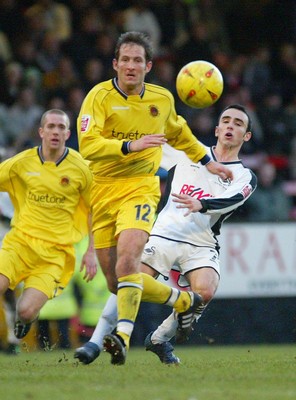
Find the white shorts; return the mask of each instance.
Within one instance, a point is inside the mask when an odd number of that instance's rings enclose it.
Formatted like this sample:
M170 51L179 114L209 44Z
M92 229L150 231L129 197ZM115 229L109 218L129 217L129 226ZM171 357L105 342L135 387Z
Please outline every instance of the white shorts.
M205 267L212 268L220 275L220 260L218 251L209 247L197 247L190 244L170 240L156 236L150 236L149 240L145 246L141 261L155 270L160 274L169 279L171 269L180 271L180 275L178 283L181 286L188 286L188 282L184 276L184 275L190 271Z

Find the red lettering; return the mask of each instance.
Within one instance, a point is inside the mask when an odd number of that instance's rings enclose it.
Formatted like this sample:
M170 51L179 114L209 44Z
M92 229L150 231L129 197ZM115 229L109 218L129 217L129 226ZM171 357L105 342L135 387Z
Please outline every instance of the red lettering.
M246 233L242 231L231 230L228 231L225 243L227 247L226 258L226 267L229 273L234 272L235 264L241 268L242 272L247 273L249 270L247 263L244 259L243 256L244 251L247 246L247 239L248 237Z
M286 268L284 258L281 253L280 246L274 232L271 232L268 236L267 234L267 239L264 247L262 253L261 257L259 261L258 269L261 273L262 272L266 269L271 260L275 261L278 267L279 271L285 272Z
M190 194L194 188L194 187L195 186L191 185L184 184L181 189L180 192L180 194Z

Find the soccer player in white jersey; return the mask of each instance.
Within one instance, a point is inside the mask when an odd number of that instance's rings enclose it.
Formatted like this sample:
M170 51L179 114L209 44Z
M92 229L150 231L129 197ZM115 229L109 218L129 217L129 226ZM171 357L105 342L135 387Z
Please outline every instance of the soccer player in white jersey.
M219 254L219 245L217 240L222 222L232 214L234 210L244 203L256 188L257 180L252 171L244 167L239 158L239 152L243 144L251 139L251 120L244 106L234 104L227 107L220 115L218 125L215 130L217 144L208 150L208 155L213 159L222 163L233 172L233 180L223 180L219 176L211 174L200 162L194 163L182 154L182 159L170 171L165 196L166 204L158 216L142 256L142 271L155 277L159 275L168 276L171 268L177 266L193 291L202 298L202 302L195 311L196 320L200 317L205 307L213 297L218 287L220 275ZM179 359L173 353L173 347L169 341L176 334L176 340L180 343L186 340L191 331L191 325L186 329L179 330L176 313L172 313L154 333L150 333L145 340L146 349L156 353L164 364L179 364ZM109 299L88 346L77 349L75 355L81 361L86 364L90 363L99 355L102 344L104 333L111 331L116 320L116 298L113 294ZM177 156L173 153L173 159L177 160Z
M17 303L16 312L16 321L14 329L15 336L20 339L26 336L30 329L32 323L38 316L40 310L47 300L59 294L68 283L74 271L75 259L73 243L80 241L89 230L90 214L90 189L92 181L92 176L87 163L78 152L66 147L65 143L70 134L69 117L61 110L53 109L46 112L42 115L39 131L41 145L24 151L6 160L0 164L0 191L8 192L14 208L14 213L11 223L11 230L5 235L0 252L0 296L9 288L14 290L20 282L24 282L24 289ZM85 277L88 281L93 278L97 269L97 263L91 235L90 234L89 246L83 258L83 267L85 267Z

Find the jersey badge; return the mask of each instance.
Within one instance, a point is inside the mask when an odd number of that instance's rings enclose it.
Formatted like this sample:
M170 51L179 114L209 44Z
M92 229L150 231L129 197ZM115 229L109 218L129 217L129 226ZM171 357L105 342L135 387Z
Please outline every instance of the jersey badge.
M252 186L249 184L248 184L242 188L241 193L242 194L244 198L248 197L252 191Z
M151 105L149 106L150 114L153 117L157 117L159 115L159 111L157 107L155 105Z
M81 120L81 131L82 133L87 132L88 129L90 124L91 118L91 116L89 115L82 115Z
M64 187L69 185L70 183L70 178L66 176L65 176L61 178L60 182L61 186L65 186Z

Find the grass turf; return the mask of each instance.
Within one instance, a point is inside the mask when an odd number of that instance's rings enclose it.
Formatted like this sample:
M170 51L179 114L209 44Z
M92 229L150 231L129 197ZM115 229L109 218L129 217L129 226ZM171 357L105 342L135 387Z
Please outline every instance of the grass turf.
M275 345L271 346L253 345L216 347L215 346L177 347L175 352L181 359L182 363L179 367L162 365L154 354L147 352L142 348L131 348L125 366L114 366L110 364L110 354L103 353L94 363L86 366L79 364L73 357L73 351L56 350L45 352L22 352L17 356L0 355L0 376L1 400L48 400L52 399L63 400L92 400L96 399L109 400L235 400L296 400L296 381L295 377L296 355L296 345Z

